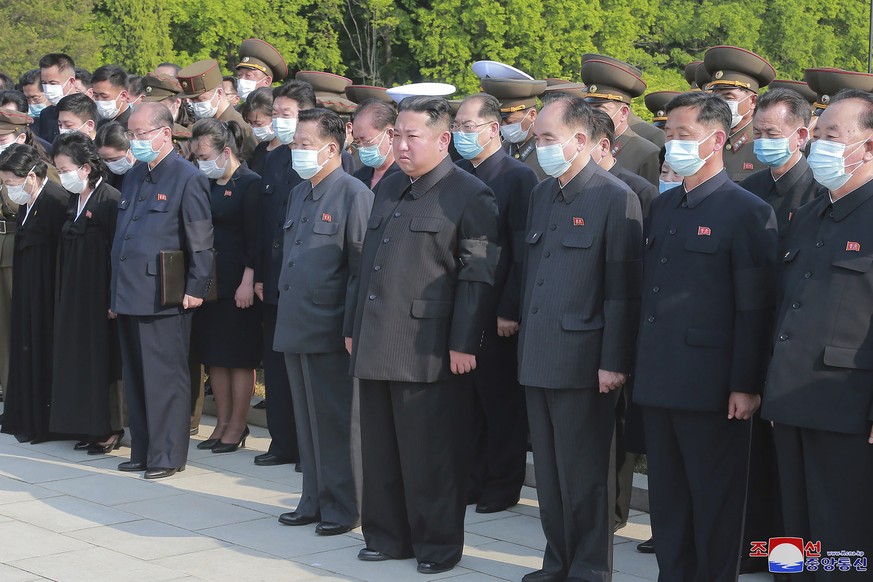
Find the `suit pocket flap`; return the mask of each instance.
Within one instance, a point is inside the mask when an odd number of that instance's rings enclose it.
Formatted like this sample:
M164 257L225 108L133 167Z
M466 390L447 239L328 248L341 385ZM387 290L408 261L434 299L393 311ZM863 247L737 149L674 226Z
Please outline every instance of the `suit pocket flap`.
M791 249L786 252L783 257L783 262L789 262L793 261L796 257L799 251L799 249L795 248L796 249Z
M339 305L344 303L345 299L345 293L343 290L325 289L316 289L313 293L313 303L319 305Z
M410 230L416 232L424 232L435 233L439 232L445 219L440 217L413 217L410 222Z
M332 235L337 234L339 227L339 223L326 222L322 221L320 222L316 222L313 226L313 232L317 234Z
M447 301L437 301L413 300L411 312L413 317L418 318L445 318L449 317L453 309L453 302Z
M158 268L157 261L148 261L147 266L147 273L148 275L157 276L158 272Z
M873 264L873 256L857 255L855 253L839 252L832 263L835 266L858 272L868 272Z
M726 348L731 347L733 339L733 335L731 331L727 330L694 329L692 328L687 330L686 335L686 343L693 346L719 348Z
M602 329L604 326L604 321L602 315L587 317L582 315L568 314L562 315L561 324L563 330L572 331L581 331Z
M685 243L685 249L694 252L711 254L717 251L719 243L719 238L711 236L698 236L687 239Z
M526 242L529 244L536 244L540 239L542 233L534 231L529 233L526 237Z
M593 245L594 237L594 233L582 232L571 232L564 235L562 242L563 246L571 248L589 248Z
M159 199L153 202L151 206L149 207L149 211L154 212L159 212L163 213L169 211L169 201L165 198L163 199Z
M377 229L380 225L384 217L375 215L370 215L368 222L368 229Z
M825 346L823 361L825 365L836 367L854 369L873 370L873 350L863 350Z

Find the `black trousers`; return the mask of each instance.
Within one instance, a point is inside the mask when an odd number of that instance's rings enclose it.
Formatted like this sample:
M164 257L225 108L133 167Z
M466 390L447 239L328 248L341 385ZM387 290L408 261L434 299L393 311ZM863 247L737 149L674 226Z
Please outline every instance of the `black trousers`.
M785 527L784 535L821 542L821 553L824 559L827 551L835 552L861 550L868 559L867 572L858 572L854 567L849 571L827 571L821 567L815 572L792 574L792 580L813 581L870 580L873 567L873 448L867 441L869 434L845 434L776 424L773 431L778 462Z
M263 303L263 310L263 361L267 426L272 439L267 452L292 462L300 462L295 422L295 415L290 387L283 353L272 350L277 317L277 305Z
M648 480L652 527L661 582L724 582L737 580L745 504L751 421L727 420L727 410L718 412L684 411L642 406L648 459Z
M767 572L767 559L763 557L749 558L752 541L766 541L771 537L781 536L785 530L783 526L777 464L773 432L770 422L762 419L758 413L752 418L752 424L747 497L743 541L740 550L740 558L752 563L756 563Z
M303 491L296 512L322 521L355 527L358 523L359 515L354 459L359 455L358 426L357 419L353 417L355 389L353 378L348 374L349 354L345 350L341 352L314 354L284 354L293 397L299 449L303 471Z
M595 389L546 389L527 386L526 393L541 521L547 543L543 561L543 570L570 579L597 582L611 580L615 493L614 432L616 393L602 394Z
M363 473L362 528L367 547L398 559L414 557L420 562L427 561L449 564L456 564L462 556L464 536L465 496L469 466L469 428L473 400L468 377L461 376L444 382L424 383L360 380L360 412Z
M186 464L188 451L191 407L191 393L188 360L188 352L191 324L191 312L178 315L161 316L118 315L125 395L131 434L131 462L145 463L150 468L179 468Z
M471 471L470 488L467 501L499 505L513 505L518 499L525 479L528 431L524 389L517 381L517 336L503 338L494 331L487 332L477 357L477 368L471 376L475 390L475 402L473 426L476 455Z

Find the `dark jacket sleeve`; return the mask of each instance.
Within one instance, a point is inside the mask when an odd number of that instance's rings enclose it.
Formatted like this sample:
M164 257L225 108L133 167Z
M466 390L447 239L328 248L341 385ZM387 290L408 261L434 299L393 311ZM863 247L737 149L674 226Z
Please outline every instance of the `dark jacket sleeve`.
M244 258L244 263L245 267L254 269L258 263L259 259L259 226L260 216L259 212L260 200L260 191L262 187L262 180L259 178L251 181L245 191L243 203L243 225L245 241Z
M349 205L349 213L346 225L346 234L345 247L349 274L347 286L343 327L343 337L351 337L353 332L353 324L357 296L359 288L361 259L361 255L364 239L368 229L368 222L374 199L372 192L368 189L363 189L354 194Z
M485 308L494 279L499 253L496 243L498 231L497 208L493 192L486 187L472 194L464 210L457 233L457 259L459 267L452 322L449 339L449 350L475 355L479 346Z
M182 191L181 218L184 240L189 259L186 294L194 297L205 298L212 284L211 277L213 258L213 229L209 196L209 182L199 171L188 179Z
M510 201L508 220L509 231L508 235L507 248L501 249L500 253L511 253L511 261L509 273L500 298L498 302L497 313L499 317L513 321L519 321L521 305L520 301L522 281L524 250L524 243L527 227L528 212L532 191L538 182L537 175L531 170L525 167L525 171L518 171L516 177L519 183Z

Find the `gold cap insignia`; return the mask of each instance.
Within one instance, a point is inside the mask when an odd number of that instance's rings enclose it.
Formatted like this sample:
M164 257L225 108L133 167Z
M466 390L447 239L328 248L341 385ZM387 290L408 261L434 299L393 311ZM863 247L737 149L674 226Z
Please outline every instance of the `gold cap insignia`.
M247 56L242 59L242 62L248 62L250 59L251 58Z
M598 89L597 86L592 84L588 86L588 92L592 93L597 92Z
M147 93L150 93L152 91L152 87L151 86L147 86L145 89Z
M821 98L821 102L824 104L828 104L830 100L830 99L829 95L823 95Z
M718 72L717 70L713 76L713 78L717 79L721 79L724 75L724 71L719 70Z

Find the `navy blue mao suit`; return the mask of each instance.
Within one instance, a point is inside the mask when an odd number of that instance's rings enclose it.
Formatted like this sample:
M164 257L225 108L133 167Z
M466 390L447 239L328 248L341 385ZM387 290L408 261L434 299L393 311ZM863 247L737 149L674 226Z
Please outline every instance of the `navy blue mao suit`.
M724 582L737 580L748 464L751 420L727 420L730 392L760 394L763 388L775 302L775 278L778 250L777 223L771 206L734 183L724 169L686 194L683 185L667 191L654 200L645 231L643 296L633 400L643 407L653 529L661 582L702 580Z
M111 255L111 310L118 315L125 394L131 432L131 462L144 463L150 468L179 468L186 464L188 448L191 405L188 360L191 314L176 306L161 307L159 268L159 252L165 250L184 250L189 258L185 293L194 297L206 297L211 285L213 235L209 197L209 183L202 173L176 153L172 151L150 171L148 164L137 164L127 173L118 207L117 225Z
M501 148L475 167L471 161L461 160L456 164L480 179L494 192L498 210L498 245L501 251L477 359L477 368L471 375L477 396L474 423L477 453L472 472L468 502L477 501L481 506L506 507L516 504L525 476L527 445L527 427L524 391L516 379L518 336L500 337L497 332L497 316L512 321L519 321L521 283L524 249L524 238L531 192L538 182L537 175L525 164L512 157Z

